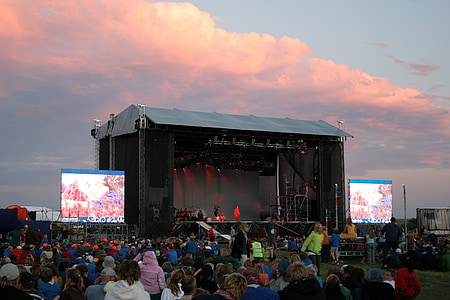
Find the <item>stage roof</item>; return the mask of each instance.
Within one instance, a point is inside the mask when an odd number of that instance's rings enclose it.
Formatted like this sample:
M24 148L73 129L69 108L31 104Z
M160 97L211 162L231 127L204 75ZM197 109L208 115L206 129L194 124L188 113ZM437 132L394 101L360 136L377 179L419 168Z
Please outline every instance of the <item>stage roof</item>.
M222 129L248 131L293 134L308 135L333 136L354 137L322 120L316 121L299 120L287 118L275 118L238 115L223 114L214 112L210 113L202 112L197 112L174 109L153 108L146 107L146 115L148 119L156 125L179 126ZM112 132L112 136L119 136L136 132L135 125L135 120L139 118L139 108L135 105L131 105L114 118L114 126ZM100 127L98 139L102 139L108 135L108 124L107 122Z

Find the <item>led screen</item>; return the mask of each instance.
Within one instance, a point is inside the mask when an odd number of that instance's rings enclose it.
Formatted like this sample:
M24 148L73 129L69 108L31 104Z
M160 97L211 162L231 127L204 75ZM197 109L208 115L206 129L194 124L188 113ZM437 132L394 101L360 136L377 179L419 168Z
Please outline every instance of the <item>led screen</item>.
M350 210L350 216L352 219L353 223L389 223L392 216L392 180L375 180L353 179L349 179L349 186Z
M124 171L90 170L62 169L61 176L61 215L63 222L84 222L107 223L124 223L124 191L125 175Z

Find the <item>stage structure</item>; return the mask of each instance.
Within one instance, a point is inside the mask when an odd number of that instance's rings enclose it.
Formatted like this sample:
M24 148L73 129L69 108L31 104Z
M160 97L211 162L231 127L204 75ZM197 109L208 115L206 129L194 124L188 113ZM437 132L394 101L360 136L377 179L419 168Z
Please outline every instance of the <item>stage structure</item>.
M329 220L338 220L341 228L345 219L344 142L351 135L323 121L313 121L186 111L175 109L150 108L143 105L131 105L117 115L111 114L108 122L91 130L91 134L98 142L98 169L125 170L125 223L138 225L140 235L153 236L166 234L178 208L184 208L196 216L200 209L204 214L214 219L213 206L217 205L229 222L234 219L234 210L237 204L240 210L239 221L261 221L273 215L289 222L314 221L326 222L326 211Z

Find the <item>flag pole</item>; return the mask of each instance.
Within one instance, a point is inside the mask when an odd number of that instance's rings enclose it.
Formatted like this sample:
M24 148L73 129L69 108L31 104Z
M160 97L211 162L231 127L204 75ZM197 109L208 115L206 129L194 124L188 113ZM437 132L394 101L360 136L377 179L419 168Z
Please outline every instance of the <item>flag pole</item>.
M404 211L405 229L405 251L407 251L408 250L407 235L408 234L407 225L406 206L407 208L406 191L405 184L402 184L404 200Z

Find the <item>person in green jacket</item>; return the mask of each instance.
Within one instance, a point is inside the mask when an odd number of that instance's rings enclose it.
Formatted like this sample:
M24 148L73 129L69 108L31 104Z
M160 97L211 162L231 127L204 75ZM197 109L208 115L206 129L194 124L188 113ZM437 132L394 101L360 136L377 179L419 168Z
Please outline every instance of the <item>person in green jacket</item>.
M301 249L301 251L306 251L308 254L314 265L316 265L318 270L318 277L320 274L320 268L321 254L322 244L324 237L323 233L323 228L321 224L316 224L314 227L314 231L312 231L305 241Z
M445 253L443 257L442 258L442 264L445 271L450 271L450 246L446 246L445 250L444 248Z

